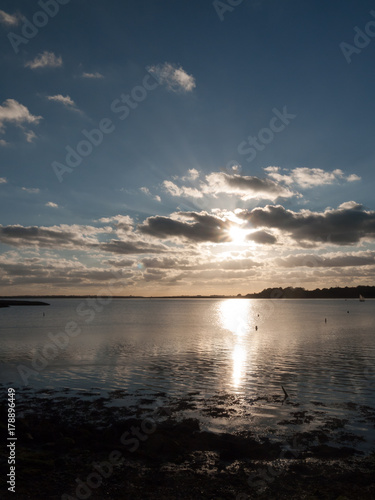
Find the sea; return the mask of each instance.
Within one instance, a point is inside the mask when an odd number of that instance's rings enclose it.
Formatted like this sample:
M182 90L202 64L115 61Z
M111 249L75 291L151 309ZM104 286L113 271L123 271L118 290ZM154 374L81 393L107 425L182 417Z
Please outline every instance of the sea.
M270 422L284 411L283 398L296 403L301 408L310 408L312 403L331 409L332 415L345 417L347 404L375 407L375 300L315 299L257 299L235 298L222 299L104 298L45 298L49 306L12 307L0 309L0 354L1 384L5 387L60 390L67 389L83 392L95 390L99 395L121 390L129 394L164 394L169 397L180 398L192 393L205 400L221 395L248 401L264 400L268 403L258 407L258 421Z

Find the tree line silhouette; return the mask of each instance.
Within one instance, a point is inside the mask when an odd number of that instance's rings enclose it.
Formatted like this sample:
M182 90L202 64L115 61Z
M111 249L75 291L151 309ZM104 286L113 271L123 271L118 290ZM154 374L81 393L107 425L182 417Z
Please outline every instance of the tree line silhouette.
M366 298L375 298L375 286L359 286L355 287L336 287L308 290L302 287L288 287L284 288L280 287L274 288L267 288L258 293L250 293L245 296L249 298L347 298L345 299L357 298L361 295Z

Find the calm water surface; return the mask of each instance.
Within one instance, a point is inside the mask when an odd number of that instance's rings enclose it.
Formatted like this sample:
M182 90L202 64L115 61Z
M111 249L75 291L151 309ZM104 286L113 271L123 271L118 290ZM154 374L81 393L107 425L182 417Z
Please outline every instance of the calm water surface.
M172 396L198 390L207 395L223 392L250 396L265 393L280 393L282 384L290 395L300 400L347 401L374 404L375 331L375 301L339 300L151 299L115 299L105 304L78 299L52 299L49 307L13 307L0 310L0 334L2 382L20 386L27 384L34 388L48 387L97 388L104 390L125 389L129 391L144 389L166 392ZM74 336L62 335L68 324ZM53 345L52 337L59 346Z
M38 397L53 398L60 389L67 388L84 398L91 397L93 387L97 395L107 396L120 389L122 395L108 400L108 406L140 407L145 395L153 396L158 406L169 405L174 398L187 398L194 401L193 409L181 410L181 417L197 417L206 430L227 432L252 428L253 432L274 438L291 439L290 432L326 429L327 419L342 419L346 431L358 437L361 449L368 452L375 448L374 418L375 394L375 301L335 300L161 299L116 299L102 304L84 299L53 299L49 307L13 307L0 310L0 355L1 383L22 390L44 390ZM292 424L299 412L306 412L314 419ZM290 396L284 403L281 385L285 387Z

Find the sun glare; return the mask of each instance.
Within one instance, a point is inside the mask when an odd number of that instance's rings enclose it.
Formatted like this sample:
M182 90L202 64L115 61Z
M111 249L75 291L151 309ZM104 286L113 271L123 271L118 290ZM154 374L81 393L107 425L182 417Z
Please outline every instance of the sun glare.
M220 313L222 326L236 335L241 337L246 334L249 330L250 317L252 308L251 302L243 299L229 299L221 301L220 305Z
M243 229L237 226L232 226L229 230L229 235L230 237L232 242L238 244L242 243L245 241L246 233Z

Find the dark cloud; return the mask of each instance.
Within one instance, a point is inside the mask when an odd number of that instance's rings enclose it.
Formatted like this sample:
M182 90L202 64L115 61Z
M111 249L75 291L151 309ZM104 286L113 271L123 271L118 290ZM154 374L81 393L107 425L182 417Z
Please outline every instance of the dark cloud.
M222 172L214 172L206 176L206 183L202 182L200 185L201 190L205 193L211 194L215 196L222 193L228 195L234 195L239 197L244 200L253 199L264 199L275 200L279 197L290 197L295 194L289 188L284 185L279 184L273 180L268 178L261 178L253 176L245 176L237 174L230 174Z
M162 269L173 269L188 265L189 263L188 259L180 260L166 257L162 259L152 258L146 258L142 260L142 264L147 268Z
M16 247L21 247L36 246L41 248L56 249L64 249L97 250L119 254L133 254L160 253L166 250L162 245L147 244L143 241L136 241L112 240L105 242L98 242L97 237L99 233L104 232L102 229L88 226L71 226L69 231L69 226L49 228L39 227L25 227L18 225L13 226L0 226L0 242L6 244Z
M296 255L292 255L288 257L275 259L275 263L280 266L289 268L296 267L355 267L373 265L375 264L375 252L368 252L355 255L321 256L310 254Z
M107 263L113 266L118 267L131 267L135 262L135 261L128 259L122 259L118 260L110 260L104 261Z
M119 254L132 254L161 253L167 251L164 247L160 245L156 245L148 244L142 241L132 241L114 240L110 240L112 241L100 243L99 245L93 245L97 248L103 251L108 252Z
M122 273L120 277L111 271L106 269L92 269L88 268L80 271L73 271L74 277L81 278L85 280L96 282L113 280L116 279L126 279L134 275L130 272L126 273Z
M12 264L0 263L0 269L6 273L8 277L15 276L25 277L28 276L35 275L35 268L39 268L40 271L41 267L42 266L37 266L33 265L33 267L22 264L14 263Z
M248 258L225 260L218 261L206 260L197 263L191 262L187 259L181 259L165 258L161 259L153 258L146 258L142 260L142 262L146 268L159 269L184 270L193 271L198 271L211 269L228 270L241 270L261 265L260 263Z
M146 281L157 281L161 280L167 276L167 272L157 269L147 269L143 274L143 279Z
M276 237L269 233L265 231L260 230L249 234L246 239L249 240L253 241L260 244L275 244L277 241Z
M61 247L65 248L74 247L85 246L86 240L73 231L67 231L60 229L54 229L35 227L25 227L18 225L11 226L0 226L0 242L17 247L31 246L35 245L46 248L52 248Z
M285 187L281 186L275 182L269 179L266 179L253 176L242 176L237 174L231 175L223 173L223 176L227 185L231 187L238 188L241 190L249 190L254 192L258 192L267 193L275 195L282 196L285 194Z
M177 237L182 237L197 242L212 242L219 243L231 240L228 231L232 225L230 221L224 220L212 215L192 212L181 212L177 215L191 220L187 222L160 216L149 217L142 225L138 226L139 232L160 238Z
M190 273L184 272L178 275L178 278L195 283L199 282L199 280L204 280L209 279L212 283L217 282L219 283L223 281L241 279L256 275L256 271L257 270L239 266L232 269L217 268L213 269L207 269Z
M74 261L67 261L53 260L46 262L42 259L26 259L22 262L0 262L1 277L0 282L6 284L14 284L12 285L27 283L40 284L47 283L56 285L81 284L101 284L106 283L113 279L117 280L121 280L129 278L133 276L133 272L123 273L119 276L117 271L114 272L109 269L93 268L87 267Z
M365 211L362 206L349 201L336 209L328 209L322 213L317 213L306 211L298 213L286 209L280 205L276 206L269 205L263 208L256 208L251 211L243 211L239 216L246 218L253 227L270 228L278 229L283 232L287 233L290 237L299 242L328 243L339 245L352 245L357 243L364 238L375 238L375 212Z

